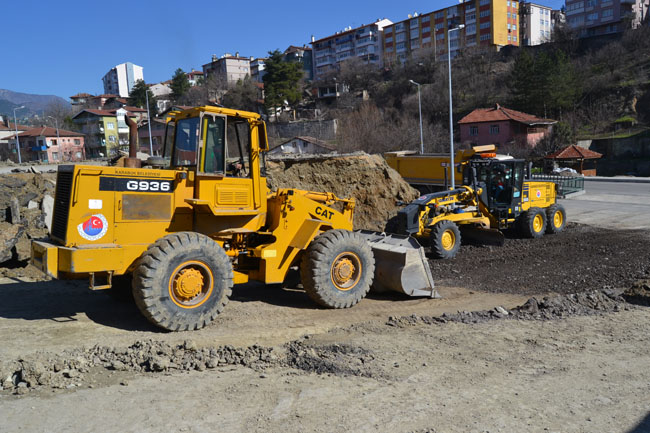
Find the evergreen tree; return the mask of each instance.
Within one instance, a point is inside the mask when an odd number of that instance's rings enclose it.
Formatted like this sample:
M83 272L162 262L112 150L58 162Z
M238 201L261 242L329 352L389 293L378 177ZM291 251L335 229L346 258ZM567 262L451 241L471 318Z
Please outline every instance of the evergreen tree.
M157 112L157 106L155 98L153 94L143 80L137 80L134 85L129 95L128 101L129 105L145 109L147 108L147 95L148 95L150 115L154 116Z
M266 73L263 78L265 89L265 104L268 111L273 111L282 106L286 103L290 106L294 105L301 100L301 92L299 86L300 81L303 77L303 71L300 63L294 62L285 62L279 49L269 52L269 58L265 63L265 69Z
M173 75L170 87L172 91L172 98L177 101L180 98L189 90L191 86L188 79L187 74L180 68L178 68Z

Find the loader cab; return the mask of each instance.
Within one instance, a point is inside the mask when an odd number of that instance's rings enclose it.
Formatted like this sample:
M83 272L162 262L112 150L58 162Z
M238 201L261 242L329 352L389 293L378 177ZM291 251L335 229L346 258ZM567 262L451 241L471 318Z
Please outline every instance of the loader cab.
M488 160L479 160L475 161L470 165L476 172L476 181L478 185L483 187L483 192L481 195L481 199L493 215L501 214L505 211L506 214L517 213L520 211L524 174L525 160L508 159L506 160L490 159Z
M257 114L217 107L195 107L175 113L167 122L164 156L171 169L185 171L193 185L193 197L184 199L201 218L194 218L195 230L202 232L217 232L235 227L256 231L261 224L260 216L265 213L267 188L264 172L262 152L267 149L265 126ZM206 226L201 228L197 224Z

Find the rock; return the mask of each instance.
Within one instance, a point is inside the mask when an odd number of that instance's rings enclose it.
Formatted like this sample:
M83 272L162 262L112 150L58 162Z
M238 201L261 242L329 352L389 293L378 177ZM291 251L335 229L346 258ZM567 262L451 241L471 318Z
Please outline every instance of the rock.
M501 306L497 306L496 308L495 306L495 311L499 314L505 316L509 315L509 312Z
M149 361L149 369L152 371L157 372L164 371L169 368L169 363L170 363L169 359L158 356L153 356Z
M29 203L29 202L38 197L38 194L34 192L26 192L28 193L21 194L19 198L19 203L21 207L27 207Z
M0 264L12 259L14 254L14 247L23 233L24 231L24 227L20 225L12 224L5 222L0 222Z
M20 209L20 205L17 198L13 195L10 200L11 223L16 224L20 224L21 220Z
M27 208L30 209L37 209L39 206L38 202L34 201L35 200L30 200L27 205Z
M43 212L45 224L48 230L51 231L52 219L53 214L54 198L47 194L43 196L43 200L41 204L41 208Z

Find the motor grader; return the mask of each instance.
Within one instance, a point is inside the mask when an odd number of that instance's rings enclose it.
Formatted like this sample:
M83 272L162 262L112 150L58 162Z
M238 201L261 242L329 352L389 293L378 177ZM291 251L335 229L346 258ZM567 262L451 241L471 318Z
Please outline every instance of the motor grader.
M211 322L223 309L235 285L254 280L269 284L283 282L292 267L299 266L302 284L308 295L321 306L332 308L349 308L365 297L371 286L381 290L394 290L411 295L437 297L423 251L413 238L353 231L354 199L341 199L330 192L317 192L288 188L269 192L266 181L264 152L268 150L266 127L258 114L216 107L205 106L172 113L167 119L163 156L149 159L149 167L138 167L134 158L125 159L125 167L62 165L58 170L53 218L49 240L32 242L32 263L54 278L89 278L90 289L109 289L119 281L131 279L132 293L138 308L154 324L170 331L198 329ZM131 157L135 156L135 135L132 124Z
M566 224L566 212L562 205L557 203L556 183L526 179L526 173L530 171L524 160L496 154L494 145L477 147L459 152L456 159L459 178L461 186L453 189L443 188L439 191L426 193L418 199L406 205L387 225L386 231L414 236L420 239L428 239L433 257L447 259L455 257L460 247L462 237L488 244L502 245L504 241L503 229L515 227L526 237L539 238L545 233L552 234L561 232ZM390 164L419 186L431 191L443 180L445 185L450 177L447 173L449 162L449 155L433 155L411 156L392 153L387 158Z

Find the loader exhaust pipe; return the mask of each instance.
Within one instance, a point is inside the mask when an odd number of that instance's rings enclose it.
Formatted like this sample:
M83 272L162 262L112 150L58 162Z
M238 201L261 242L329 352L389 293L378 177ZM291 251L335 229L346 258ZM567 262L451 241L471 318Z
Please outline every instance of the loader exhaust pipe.
M129 128L129 157L124 159L124 167L139 168L141 167L141 161L137 158L138 144L138 133L137 126L136 122L127 115L125 117L125 121Z

